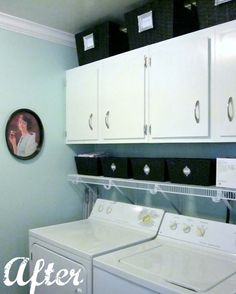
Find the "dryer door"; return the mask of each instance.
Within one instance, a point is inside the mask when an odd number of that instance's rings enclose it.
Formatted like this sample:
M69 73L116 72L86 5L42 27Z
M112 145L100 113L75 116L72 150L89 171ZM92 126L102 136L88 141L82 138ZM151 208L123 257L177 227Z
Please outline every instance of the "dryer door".
M72 260L56 253L48 249L37 244L33 244L32 248L31 253L32 258L30 266L30 276L32 276L33 271L38 260L43 259L45 263L44 267L42 268L37 277L37 282L40 283L45 280L46 275L45 271L48 267L49 264L52 264L49 266L51 270L53 265L53 273L50 269L50 282L55 282L51 285L46 285L45 282L41 285L36 287L35 294L48 294L83 293L87 293L87 272L84 266L79 263ZM75 277L71 277L70 273L74 272L79 274ZM58 285L61 283L67 283L64 285ZM68 273L66 277L64 273Z

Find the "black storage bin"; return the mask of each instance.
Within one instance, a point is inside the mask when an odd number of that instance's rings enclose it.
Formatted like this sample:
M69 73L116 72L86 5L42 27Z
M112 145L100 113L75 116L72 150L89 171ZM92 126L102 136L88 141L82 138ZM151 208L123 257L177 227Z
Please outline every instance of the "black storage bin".
M134 179L142 180L155 181L164 181L168 180L167 173L167 168L165 160L160 158L130 158L132 171L132 175Z
M198 185L208 186L216 184L216 159L184 159L167 159L168 170L170 181L173 183L187 184Z
M124 157L105 157L101 158L102 167L102 171L103 175L107 177L122 178L131 178L131 171L130 162L128 158Z
M197 0L197 5L199 20L200 27L201 29L219 24L236 19L236 0L231 0L221 4L217 5L215 5L215 0Z
M120 27L116 24L111 22L105 22L85 31L75 35L76 43L79 65L83 65L91 62L105 58L124 52L128 50L128 38L126 32L120 31ZM88 36L93 33L94 47L85 51L84 42L84 37Z
M76 156L75 159L77 170L78 174L91 175L98 176L102 175L101 162L100 158L98 157L93 157L95 158L89 157L80 157Z
M191 9L184 8L184 1L178 0L156 0L139 8L129 12L125 14L125 22L128 32L129 45L130 49L134 49L140 47L154 43L177 36L197 30L199 28L197 14L195 5L190 5ZM142 15L147 12L152 11L153 28L139 32L138 21L138 16Z

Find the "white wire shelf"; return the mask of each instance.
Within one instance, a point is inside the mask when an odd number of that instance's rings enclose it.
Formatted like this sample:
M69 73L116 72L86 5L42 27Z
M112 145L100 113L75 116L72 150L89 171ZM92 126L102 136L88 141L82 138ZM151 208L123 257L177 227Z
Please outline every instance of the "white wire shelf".
M93 176L76 174L68 175L68 181L74 184L78 184L99 185L103 187L108 190L113 187L117 188L121 188L141 190L148 191L152 194L162 193L175 194L187 196L193 196L207 198L211 198L214 202L218 202L221 200L231 200L236 201L236 189L231 189L221 188L213 186L201 186L189 185L175 184L168 182L143 181L139 180L129 179L114 178L99 176Z

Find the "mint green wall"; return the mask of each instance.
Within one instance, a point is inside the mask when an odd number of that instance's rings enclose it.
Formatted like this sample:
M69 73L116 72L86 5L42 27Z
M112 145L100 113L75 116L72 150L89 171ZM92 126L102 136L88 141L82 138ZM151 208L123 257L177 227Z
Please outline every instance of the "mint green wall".
M77 59L75 49L5 30L0 30L0 279L0 294L25 294L29 292L25 289L14 287L9 288L3 286L2 278L4 264L15 256L28 256L28 229L41 226L74 220L81 216L81 202L78 194L66 181L67 174L76 171L73 159L73 150L64 144L65 120L65 70L77 66ZM12 157L7 148L5 141L5 128L9 115L18 108L29 108L36 112L42 120L45 132L45 139L41 153L34 159L26 161L19 161Z

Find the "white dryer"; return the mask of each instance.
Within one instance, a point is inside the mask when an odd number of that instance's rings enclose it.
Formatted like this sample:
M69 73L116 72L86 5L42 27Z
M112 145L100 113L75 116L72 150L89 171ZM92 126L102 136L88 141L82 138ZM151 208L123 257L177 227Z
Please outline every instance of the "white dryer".
M222 223L218 222L166 213L163 220L159 233L156 239L133 247L117 251L94 259L94 294L119 294L123 293L136 294L152 294L156 293L169 294L191 294L195 293L220 294L236 294L236 225Z
M52 277L51 280L55 279L57 272L62 269L80 271L80 276L81 284L76 286L71 282L64 286L60 286L56 284L49 286L44 284L36 288L35 294L75 294L73 293L92 294L92 272L93 258L100 255L143 242L150 240L155 238L164 214L163 210L116 202L106 200L98 199L89 218L84 220L30 230L29 235L30 247L30 274L32 275L37 260L42 259L45 261L45 267L50 264L54 264L54 273L51 273ZM37 281L43 281L45 276L44 269L39 274Z

